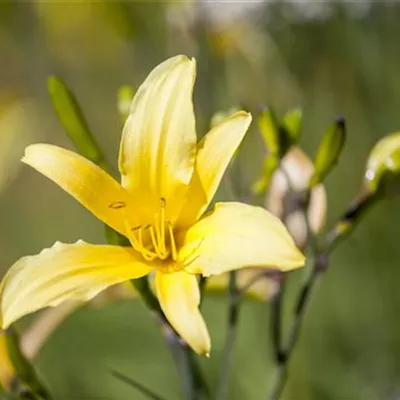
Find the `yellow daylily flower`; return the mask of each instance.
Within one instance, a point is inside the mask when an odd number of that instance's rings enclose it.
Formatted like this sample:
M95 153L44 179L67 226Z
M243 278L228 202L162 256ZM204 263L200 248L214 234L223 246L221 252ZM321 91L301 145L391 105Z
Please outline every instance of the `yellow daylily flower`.
M58 243L37 255L22 258L11 267L0 286L0 306L1 326L6 327L22 316L48 306L55 306L66 300L73 299L87 301L109 286L154 273L156 293L167 319L182 338L199 354L209 354L211 346L208 331L198 307L200 298L196 274L209 276L248 266L263 266L272 265L282 270L289 270L303 265L304 258L281 222L262 208L234 202L217 204L211 213L204 214L214 195L227 165L242 140L251 121L251 116L243 111L237 112L211 129L200 143L196 143L195 120L192 99L192 94L195 78L195 60L182 56L176 56L162 63L153 70L138 90L132 102L130 113L123 130L119 161L121 184L93 163L73 152L47 144L38 144L27 147L23 161L49 178L74 197L102 221L129 239L132 247L95 245L79 241L74 244Z

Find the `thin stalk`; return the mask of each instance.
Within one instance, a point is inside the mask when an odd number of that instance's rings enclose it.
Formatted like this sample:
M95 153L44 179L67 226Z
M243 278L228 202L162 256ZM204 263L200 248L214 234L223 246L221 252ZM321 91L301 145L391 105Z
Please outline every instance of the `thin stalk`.
M228 399L229 389L229 380L230 376L233 352L233 349L237 334L237 329L239 318L240 304L238 292L236 271L231 271L229 277L229 283L228 292L229 300L228 323L225 344L223 351L220 372L219 384L217 392L217 400L224 400Z
M322 270L314 266L308 278L303 285L300 291L298 299L296 303L295 311L291 327L290 328L287 341L285 348L280 347L276 352L277 372L276 382L271 393L267 398L269 400L277 400L280 398L287 380L287 373L289 361L299 338L301 329L308 304L318 276L321 271Z
M112 371L112 375L118 379L131 386L135 388L141 393L145 396L151 399L156 400L164 400L166 399L162 397L143 385L133 379L122 374L117 371Z
M350 234L367 212L382 197L362 191L352 203L348 209L343 215L324 236L322 243L319 247L315 245L311 246L314 254L314 262L310 273L299 292L297 299L293 318L286 342L286 346L282 349L277 366L277 377L271 393L267 398L269 400L279 400L281 396L287 381L288 365L301 333L301 329L303 324L306 312L311 296L322 273L328 268L329 262L329 255L338 243Z
M280 278L278 292L271 298L271 333L273 345L274 355L275 361L278 366L282 363L284 356L282 349L282 301L284 297L285 288L285 284L286 280L283 274Z
M51 396L48 390L39 378L33 366L23 353L21 349L19 336L13 328L9 328L6 332L6 341L8 354L19 379L29 390L29 394L33 399L38 400L44 399L45 400L50 400Z
M185 399L190 400L198 400L204 398L209 398L209 391L204 377L193 352L174 330L168 322L161 309L157 299L152 291L151 291L147 277L132 280L132 283L139 292L146 305L157 318L160 324L163 335L170 348L173 357L182 383Z
M200 306L201 308L204 293L206 288L207 282L208 277L201 276L199 282L200 300Z

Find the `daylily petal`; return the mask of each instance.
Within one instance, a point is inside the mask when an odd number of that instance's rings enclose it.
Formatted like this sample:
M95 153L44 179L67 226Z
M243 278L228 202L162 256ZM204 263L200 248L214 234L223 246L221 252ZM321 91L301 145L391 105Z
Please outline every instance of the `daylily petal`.
M200 294L196 277L183 271L171 273L164 273L157 270L155 282L157 294L162 309L166 317L172 326L183 339L199 354L208 355L210 351L211 346L209 334L206 325L198 307L200 300Z
M126 247L94 245L79 241L74 244L64 244L57 242L53 247L43 250L39 255L23 257L14 264L6 274L0 286L0 320L2 328L7 328L11 323L25 315L46 307L58 305L66 300L73 300L88 301L105 288L123 281L140 277L150 273L152 268L141 261L140 255L130 248Z
M141 197L144 210L140 210L146 219L153 218L154 210L159 211L161 198L166 200L166 213L169 220L174 221L182 206L193 171L195 161L196 141L195 120L192 99L192 94L195 77L195 59L191 60L184 56L176 56L162 63L153 70L138 90L132 102L130 113L125 125L121 143L119 164L122 177L122 185Z
M243 111L239 111L215 126L210 130L199 144L196 159L195 173L194 173L189 187L188 196L181 213L178 224L182 226L189 226L198 219L209 205L218 187L224 173L229 163L242 140L251 122L251 115Z
M90 161L74 152L53 145L45 144L35 144L27 147L22 161L34 168L58 185L77 200L98 218L111 227L122 234L125 234L125 226L123 220L120 215L120 211L115 209L122 204L127 204L129 200L129 194L122 188L120 184L116 181L102 169ZM112 205L117 205L114 209Z
M179 261L185 265L186 271L206 276L218 274L248 266L257 266L278 269L284 271L304 265L305 258L297 248L282 222L263 208L233 202L231 203L218 203L212 213L208 214L187 230L186 234L181 239L181 248L179 254Z

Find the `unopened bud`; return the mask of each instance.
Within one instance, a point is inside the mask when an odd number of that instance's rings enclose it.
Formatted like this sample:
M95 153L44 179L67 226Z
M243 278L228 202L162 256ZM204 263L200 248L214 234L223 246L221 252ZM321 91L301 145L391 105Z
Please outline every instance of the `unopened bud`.
M398 193L400 188L400 132L396 132L388 135L379 141L377 143L373 148L368 159L364 179L366 185L372 193L380 192L381 193Z
M302 120L302 112L300 108L296 108L291 110L285 114L282 120L282 127L286 132L287 135L290 139L291 144L297 143L300 135Z
M325 188L321 183L311 189L308 200L307 197L307 190L310 180L314 173L314 169L313 164L307 155L298 147L292 147L283 158L279 168L273 175L269 192L266 199L266 208L284 222L299 248L304 248L307 243L308 237L308 230L315 234L321 231L325 223L327 207L327 200ZM306 211L303 209L307 207Z
M236 271L236 282L238 290L242 292L247 297L262 301L267 301L277 293L279 283L269 277L269 272L262 268L250 267ZM212 276L207 280L206 291L209 293L225 291L229 284L229 273Z
M312 187L323 181L324 179L336 164L339 157L342 152L345 143L346 135L345 120L340 116L325 132L318 149L315 159L315 170L310 180L310 187Z

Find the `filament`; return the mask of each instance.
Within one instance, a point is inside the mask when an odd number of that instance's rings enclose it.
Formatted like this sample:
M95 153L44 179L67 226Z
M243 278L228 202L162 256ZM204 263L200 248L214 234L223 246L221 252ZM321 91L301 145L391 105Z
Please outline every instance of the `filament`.
M168 221L168 230L170 238L170 243L171 247L172 255L173 260L176 261L177 259L178 258L176 245L171 222Z

